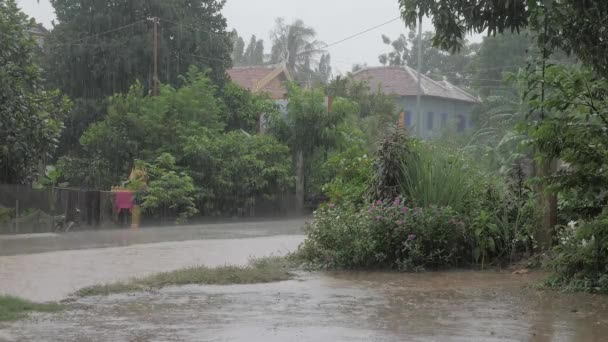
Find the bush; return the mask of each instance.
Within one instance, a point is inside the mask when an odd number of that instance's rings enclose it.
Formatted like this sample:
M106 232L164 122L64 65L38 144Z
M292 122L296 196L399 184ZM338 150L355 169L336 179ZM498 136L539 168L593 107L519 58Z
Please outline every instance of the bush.
M461 154L420 141L410 141L409 150L400 166L401 172L400 193L411 201L413 205L421 207L438 206L450 206L461 213L470 212L472 207L476 205L475 201L482 197L483 188L487 181L487 177L473 167L471 162Z
M563 231L559 245L554 248L554 257L547 265L556 273L546 282L550 287L559 288L569 291L583 291L608 293L608 211L605 211L592 222L584 223L578 228Z
M371 173L371 169L372 159L367 156L359 148L353 148L331 156L325 164L325 171L334 178L322 188L323 192L328 195L331 201L336 204L352 204L359 208L366 204L365 196Z
M409 208L403 205L399 198L392 202L378 202L365 209L358 210L351 205L341 206L329 205L316 211L314 222L307 226L308 236L297 254L305 261L322 267L337 268L369 268L388 267L407 271L456 266L461 264L468 252L465 225L456 212L447 207Z

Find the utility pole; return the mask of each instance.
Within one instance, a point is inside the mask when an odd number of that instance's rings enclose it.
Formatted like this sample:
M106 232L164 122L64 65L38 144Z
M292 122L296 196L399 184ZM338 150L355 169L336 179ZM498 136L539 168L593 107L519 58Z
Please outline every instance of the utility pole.
M158 17L153 17L154 23L154 64L153 87L153 96L158 96L158 90L159 84L158 86L159 81L158 76Z
M418 36L417 69L417 74L418 78L417 83L417 98L416 96L417 103L417 133L419 139L422 139L423 129L422 123L421 102L421 95L422 91L421 82L422 57L422 17L423 16L419 15Z

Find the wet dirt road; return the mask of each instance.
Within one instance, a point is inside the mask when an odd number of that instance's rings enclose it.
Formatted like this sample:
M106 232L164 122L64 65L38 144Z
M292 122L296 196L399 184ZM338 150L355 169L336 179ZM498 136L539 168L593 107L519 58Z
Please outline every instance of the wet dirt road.
M282 235L301 235L305 219L292 219L288 220L254 221L210 224L133 229L120 229L71 232L67 234L46 234L0 235L0 256L38 253L62 250L72 250L111 247L115 247L163 242L171 242L210 239L234 239Z
M534 290L529 285L538 281L542 274L513 275L509 273L463 271L413 274L385 273L303 273L295 280L271 284L220 286L196 286L174 287L155 292L79 299L65 311L57 314L36 314L25 320L0 324L0 341L357 341L605 341L608 334L608 296L568 295ZM165 232L141 236L134 232L117 232L129 234L122 247L83 249L88 245L100 247L117 243L117 233L89 234L86 240L75 239L65 234L54 247L68 249L43 253L0 256L0 293L8 293L40 301L61 299L80 287L199 264L214 265L245 263L250 256L277 255L295 249L303 238L294 221L234 225L224 231L216 227L190 227L179 236L214 236L215 239L157 242ZM41 249L40 240L28 247L26 236L15 240L20 250L35 253ZM151 240L156 243L136 244Z
M172 287L156 292L81 299L68 311L56 315L38 314L27 320L0 326L0 341L333 341L605 341L608 334L608 298L588 295L567 295L537 291L523 286L537 280L539 275L516 276L506 272L457 272L413 274L377 273L302 274L299 279L280 283L253 285Z

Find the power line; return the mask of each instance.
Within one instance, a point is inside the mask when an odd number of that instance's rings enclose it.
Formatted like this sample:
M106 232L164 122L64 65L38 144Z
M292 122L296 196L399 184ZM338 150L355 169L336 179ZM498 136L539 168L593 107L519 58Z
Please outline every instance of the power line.
M364 34L391 23L401 19L401 17L397 17L388 21L370 28L347 37L327 45L322 48L325 49L331 47L349 40L357 37Z
M60 46L73 45L86 45L84 44L75 44L75 43L104 35L125 29L146 21L148 20L146 19L142 20L140 20L123 26L106 31L100 33L85 37L77 39L73 41L67 43L63 43L48 45L50 47Z
M178 23L170 20L159 17L159 21L164 21L180 27L189 27L214 35L221 37L227 37L226 33L224 34L216 32L210 31L207 29L203 29L202 25L186 24Z

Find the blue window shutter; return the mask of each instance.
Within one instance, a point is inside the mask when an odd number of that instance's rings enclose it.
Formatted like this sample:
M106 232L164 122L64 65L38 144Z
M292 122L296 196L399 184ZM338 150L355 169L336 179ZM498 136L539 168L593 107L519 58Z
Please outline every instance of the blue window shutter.
M405 117L404 119L405 123L405 127L411 127L412 124L411 119L412 121L412 116L410 111L405 111Z
M458 124L457 131L459 132L463 132L466 128L466 119L464 115L458 115Z
M448 113L442 113L441 116L441 128L445 128L447 127L448 117Z

